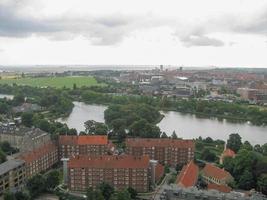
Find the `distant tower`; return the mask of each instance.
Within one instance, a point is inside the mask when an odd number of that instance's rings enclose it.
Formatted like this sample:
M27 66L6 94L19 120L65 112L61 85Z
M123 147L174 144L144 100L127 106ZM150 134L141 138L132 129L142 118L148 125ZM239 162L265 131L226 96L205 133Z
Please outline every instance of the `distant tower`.
M66 184L67 186L68 182L68 164L69 158L62 158L61 160L63 163L63 178L64 184Z
M155 181L156 177L156 167L158 163L158 161L156 160L150 160L151 172L151 183L152 187L154 187L156 183L156 179Z
M160 65L160 71L163 71L163 65Z

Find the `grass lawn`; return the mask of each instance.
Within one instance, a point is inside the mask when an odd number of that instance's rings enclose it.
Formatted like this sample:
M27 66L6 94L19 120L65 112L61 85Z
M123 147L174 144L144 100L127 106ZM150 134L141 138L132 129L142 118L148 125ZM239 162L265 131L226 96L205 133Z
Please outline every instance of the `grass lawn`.
M98 84L94 77L78 76L71 76L69 77L51 77L33 78L29 78L9 79L2 79L0 80L0 84L11 84L15 83L18 85L27 85L35 87L52 87L61 88L65 86L67 88L72 88L75 83L77 87L86 86L93 86L98 85L100 86L104 84Z

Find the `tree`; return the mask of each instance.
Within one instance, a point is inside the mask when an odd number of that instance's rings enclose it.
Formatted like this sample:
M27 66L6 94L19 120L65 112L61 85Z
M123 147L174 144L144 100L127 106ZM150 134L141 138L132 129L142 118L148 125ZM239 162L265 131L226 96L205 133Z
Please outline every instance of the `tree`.
M103 123L97 122L93 120L89 120L84 123L86 133L89 134L104 135L106 135L108 131L108 127Z
M127 190L129 192L131 199L136 199L137 195L138 195L137 191L131 187L128 187Z
M242 146L242 149L247 149L245 150L252 151L253 150L253 146L247 141L246 140Z
M4 192L4 196L3 199L6 200L16 200L15 195L14 194L10 192L6 192L5 194Z
M38 123L37 127L46 132L50 132L50 123L45 119L41 119Z
M239 182L238 183L239 188L246 190L249 190L253 188L254 182L253 176L252 173L247 170L246 169L240 178Z
M111 196L114 192L114 188L109 184L104 182L100 184L99 187L98 187L105 200L109 200Z
M73 90L76 90L77 88L77 86L75 82L73 85Z
M10 144L9 142L5 141L4 141L0 143L1 149L2 149L4 153L9 154L14 152L15 150Z
M254 151L258 152L259 153L263 153L263 148L258 144L257 143L254 147Z
M15 95L12 101L13 101L13 105L17 106L20 105L25 102L25 96L24 95L20 93L20 94Z
M267 155L267 144L266 142L263 146L262 144L263 154L266 155Z
M94 200L95 199L95 195L93 190L91 186L90 188L88 188L86 192L87 200Z
M257 182L258 188L259 186L259 192L260 190L263 194L267 195L267 174L262 174L259 178Z
M0 164L6 161L7 160L6 157L5 153L1 150L3 149L0 149Z
M51 171L47 174L45 182L45 185L46 189L50 190L51 189L55 188L58 184L59 186L60 180L60 174L58 170L55 170Z
M23 113L21 117L22 118L21 121L22 119L22 124L27 127L31 127L33 124L33 113L29 112L24 112L26 113Z
M205 148L201 153L201 159L209 162L214 162L216 159L216 154L215 153L210 151L210 150Z
M45 180L43 176L39 174L36 175L29 179L27 183L27 187L29 191L32 198L34 198L41 194L45 189Z
M178 139L178 137L175 131L174 130L171 136L172 139Z
M233 133L229 135L229 139L227 141L227 148L231 148L230 149L237 153L239 150L242 144L241 138L239 134L237 133Z
M167 134L164 132L161 134L161 138L168 138Z
M15 199L18 200L30 200L30 194L28 192L24 191L19 191L15 193Z
M0 114L7 114L9 110L8 105L6 103L0 102Z
M116 200L131 200L131 196L129 192L127 191L129 190L122 190L121 192L120 190L116 196Z

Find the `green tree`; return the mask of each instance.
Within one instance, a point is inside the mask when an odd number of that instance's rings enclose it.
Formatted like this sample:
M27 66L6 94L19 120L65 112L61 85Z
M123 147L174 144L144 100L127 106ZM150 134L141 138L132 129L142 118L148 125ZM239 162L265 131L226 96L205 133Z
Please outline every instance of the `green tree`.
M27 187L29 191L32 198L34 198L41 194L43 191L44 193L45 187L45 180L43 176L39 174L36 175L29 179L27 183Z
M258 179L257 183L259 190L259 191L266 195L267 195L267 174L262 174Z
M98 187L105 200L109 200L111 196L114 192L114 188L109 184L104 182L100 184L99 187Z
M210 151L209 149L205 148L204 149L201 153L201 159L209 162L214 162L216 159L216 154L215 153Z
M15 193L15 199L18 200L30 200L31 198L30 199L30 194L28 192L24 191L19 191Z
M121 190L123 191L119 191L117 194L113 194L111 198L113 200L131 200L131 196L129 192L126 190Z
M242 146L242 149L247 149L245 150L252 151L253 150L253 146L247 141L246 140Z
M84 123L86 133L89 134L104 135L106 135L108 131L108 127L103 123L97 122L93 120L89 120Z
M175 131L174 130L171 136L172 139L178 139L178 137Z
M47 174L45 182L45 185L46 189L50 190L51 189L55 188L58 184L59 186L60 180L60 174L58 170L55 170L51 171Z
M31 127L33 124L33 113L29 112L24 112L26 113L23 113L21 117L22 119L22 124L27 127Z
M263 153L263 148L258 144L257 143L254 147L254 151L258 152L259 153Z
M90 188L88 188L86 192L87 200L94 200L95 199L95 195L93 190L91 186Z
M15 150L10 144L8 141L4 141L0 143L1 149L2 149L4 153L9 154L15 152Z
M164 132L161 134L161 138L168 138L167 134Z
M18 94L14 96L12 102L13 100L13 105L17 106L20 105L25 102L25 96L21 93L19 94Z
M9 108L7 104L2 102L0 102L0 114L7 114L9 110Z
M246 169L240 178L239 182L238 183L239 188L246 190L248 190L252 189L254 185L254 181L252 173L247 170Z
M3 199L6 200L16 200L15 195L13 193L9 192L5 192L3 196Z
M138 195L137 191L133 188L132 187L128 187L127 190L129 192L131 199L136 199L137 195Z
M3 149L0 149L0 164L6 161L7 160L6 157L5 153L1 150Z
M231 135L230 133L229 139L227 141L227 148L229 148L235 152L237 153L239 150L242 144L241 138L239 134L237 133L232 133Z

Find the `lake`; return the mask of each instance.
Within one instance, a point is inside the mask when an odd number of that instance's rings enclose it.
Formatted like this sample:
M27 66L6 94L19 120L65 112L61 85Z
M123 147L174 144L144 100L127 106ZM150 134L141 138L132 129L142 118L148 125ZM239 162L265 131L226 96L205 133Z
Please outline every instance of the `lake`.
M200 136L204 138L208 137L208 136L214 139L218 139L227 140L230 133L239 133L243 140L243 141L247 140L253 144L262 144L267 143L267 127L255 126L248 123L232 123L225 120L219 120L215 118L208 119L206 118L200 118L194 115L190 114L184 114L177 112L171 111L166 112L160 112L165 116L162 120L158 125L162 131L166 132L169 135L171 135L174 129L178 136L185 139L189 139L196 138ZM107 107L102 105L90 105L80 102L74 102L74 107L72 112L69 117L63 119L59 119L60 122L65 123L71 128L76 128L78 132L80 131L84 131L84 122L88 120L94 120L100 122L104 122L104 112Z

